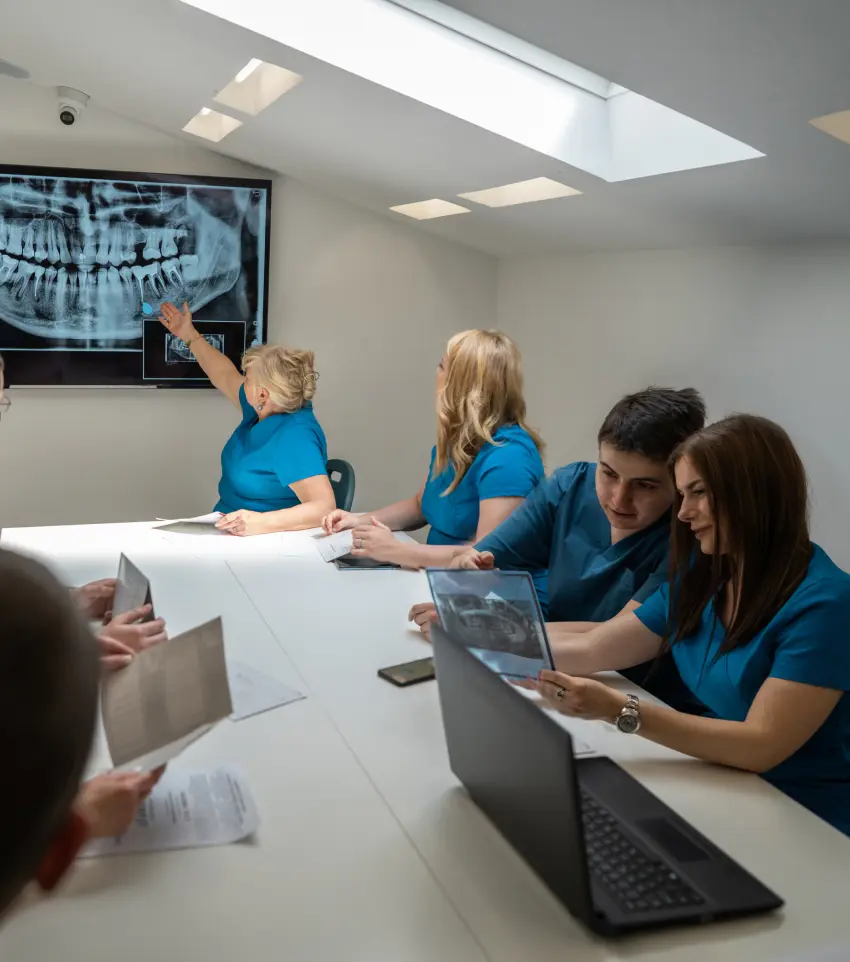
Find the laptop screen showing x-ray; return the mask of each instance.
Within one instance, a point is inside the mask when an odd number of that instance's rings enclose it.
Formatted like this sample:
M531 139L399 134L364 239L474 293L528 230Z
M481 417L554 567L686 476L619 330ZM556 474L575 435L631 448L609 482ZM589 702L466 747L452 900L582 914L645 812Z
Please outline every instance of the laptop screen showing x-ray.
M442 627L446 634L466 647L494 671L507 678L536 678L541 669L551 669L553 665L542 614L530 575L524 572L431 569L426 573Z

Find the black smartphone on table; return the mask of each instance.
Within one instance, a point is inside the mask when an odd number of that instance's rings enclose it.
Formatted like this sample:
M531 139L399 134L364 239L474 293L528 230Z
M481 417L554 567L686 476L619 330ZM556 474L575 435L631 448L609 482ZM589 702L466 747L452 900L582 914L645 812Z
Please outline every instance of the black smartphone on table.
M378 676L399 687L404 687L433 679L435 675L434 661L432 657L426 658L381 669L378 672Z
M391 563L378 561L367 557L361 557L348 554L334 559L334 563L338 570L364 570L387 569L397 569L401 566Z

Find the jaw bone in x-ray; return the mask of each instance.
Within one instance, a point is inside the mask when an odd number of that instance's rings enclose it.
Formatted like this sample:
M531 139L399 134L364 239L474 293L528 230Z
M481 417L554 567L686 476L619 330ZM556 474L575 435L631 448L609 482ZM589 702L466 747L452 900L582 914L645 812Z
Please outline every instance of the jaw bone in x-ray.
M182 339L168 333L165 340L165 364L170 365L180 363L198 363L191 350ZM225 334L204 334L204 339L220 352L225 353Z
M235 286L241 271L241 232L246 216L248 192L244 189L78 180L40 177L0 179L0 319L31 335L74 342L89 341L91 346L107 347L140 337L144 315L165 301L187 302L193 312Z

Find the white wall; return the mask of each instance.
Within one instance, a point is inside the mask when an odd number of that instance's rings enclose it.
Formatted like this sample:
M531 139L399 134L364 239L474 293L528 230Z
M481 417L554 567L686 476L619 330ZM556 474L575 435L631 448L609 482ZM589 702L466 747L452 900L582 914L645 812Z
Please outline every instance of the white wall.
M652 384L698 387L707 399L712 419L740 410L772 417L790 432L805 461L812 481L815 537L844 567L850 567L850 472L848 368L850 361L850 249L809 248L802 250L762 250L739 248L505 260L499 267L499 326L519 339L525 359L530 410L549 444L549 466L595 455L595 432L608 409L622 394Z
M433 373L448 336L467 327L492 326L495 318L496 260L321 195L295 182L278 178L275 183L270 278L270 339L316 350L320 379L315 407L328 435L331 455L349 458L357 469L358 503L368 508L412 493L423 477L434 432ZM0 424L0 526L121 520L184 515L209 510L214 504L221 448L236 422L236 412L214 392L22 389L10 392L14 408ZM0 78L0 162L231 176L264 176L263 172L91 107L77 126L67 130L57 122L52 92Z

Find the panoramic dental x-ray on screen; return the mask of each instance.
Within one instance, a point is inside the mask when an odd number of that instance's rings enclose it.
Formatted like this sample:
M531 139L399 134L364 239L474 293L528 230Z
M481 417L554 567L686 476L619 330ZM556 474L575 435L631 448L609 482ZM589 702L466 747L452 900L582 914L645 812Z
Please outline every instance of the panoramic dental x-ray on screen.
M187 303L197 321L243 325L241 338L228 336L228 345L238 356L246 347L264 340L269 184L265 182L203 182L190 178L175 178L175 182L130 179L130 174L96 177L47 175L0 168L0 350L10 356L10 382L37 383L37 374L48 374L45 384L56 378L43 355L47 352L63 354L61 379L74 383L120 383L143 380L141 357L150 325L144 322L157 319L162 302ZM197 367L163 331L156 346L157 359L172 365L180 359L196 369L185 376L197 380ZM223 336L207 338L219 348L225 347Z

